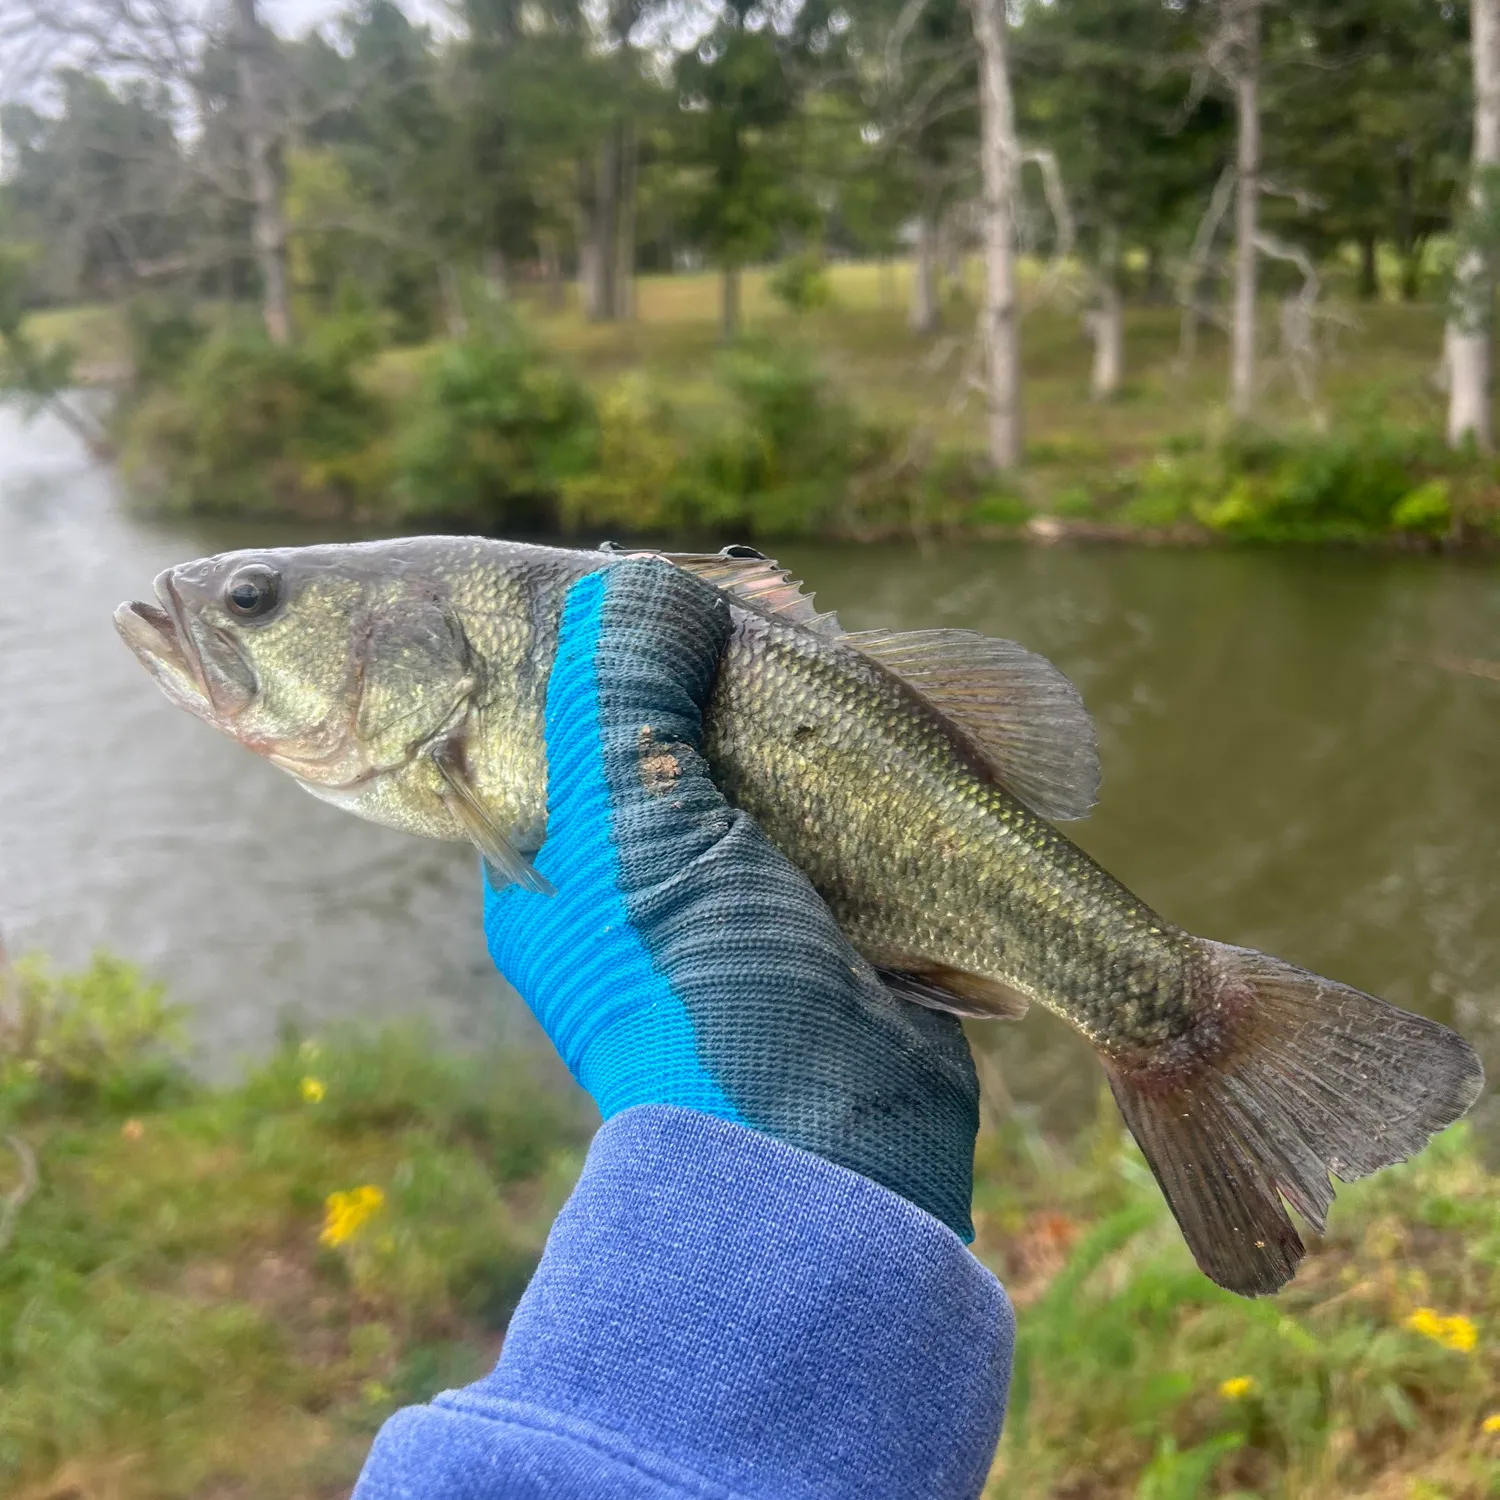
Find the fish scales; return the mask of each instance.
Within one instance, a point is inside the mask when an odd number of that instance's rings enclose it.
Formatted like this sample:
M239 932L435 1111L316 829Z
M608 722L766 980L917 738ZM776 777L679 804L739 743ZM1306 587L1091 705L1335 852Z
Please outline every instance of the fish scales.
M1273 1291L1291 1276L1305 1251L1287 1206L1321 1229L1333 1197L1330 1174L1354 1179L1409 1156L1471 1105L1484 1081L1474 1050L1446 1027L1270 956L1197 937L1158 916L1052 825L1091 806L1098 773L1091 725L1076 691L1053 667L1014 644L954 631L844 633L761 554L734 547L715 557L669 554L652 564L681 566L727 594L735 621L705 720L704 752L718 784L810 878L855 946L899 995L967 1016L1005 1018L1039 1000L1092 1041L1122 1112L1204 1272L1247 1295ZM171 568L156 580L156 602L120 605L116 627L171 700L281 767L317 796L366 818L416 834L473 841L498 879L551 890L529 859L546 835L545 695L568 588L620 555L442 537L221 555ZM663 748L643 739L641 775Z

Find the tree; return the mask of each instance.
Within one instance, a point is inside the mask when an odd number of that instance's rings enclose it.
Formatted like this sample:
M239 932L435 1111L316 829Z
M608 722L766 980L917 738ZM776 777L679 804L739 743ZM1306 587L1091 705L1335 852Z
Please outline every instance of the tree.
M753 0L727 0L712 30L696 47L679 57L675 74L681 106L680 157L692 177L689 214L692 233L720 267L722 278L721 327L725 339L734 337L740 325L740 271L745 264L769 252L782 229L811 221L813 213L799 180L795 145L800 99L792 58L804 39L795 28L780 33ZM805 9L798 24L808 21Z
M262 313L267 336L275 343L287 344L292 338L291 302L287 264L287 232L282 199L281 140L272 111L268 74L269 37L260 22L256 0L234 0L234 33L241 112L241 128L253 207L252 238L261 281Z
M1002 0L968 0L979 56L980 98L980 154L983 188L984 294L980 328L986 374L987 450L991 465L1001 472L1017 469L1022 459L1019 322L1016 279L1016 202L1019 152L1007 54L1007 23Z
M1474 95L1474 116L1468 211L1456 270L1446 333L1446 353L1449 393L1447 436L1451 447L1473 442L1484 452L1492 448L1491 397L1491 326L1493 314L1493 249L1500 218L1500 0L1471 0L1471 42Z
M1090 392L1098 400L1116 394L1124 372L1123 263L1128 250L1139 247L1160 256L1187 208L1218 166L1225 147L1226 122L1221 102L1203 90L1183 99L1195 43L1190 12L1152 0L1059 0L1030 12L1016 36L1019 104L1025 141L1043 143L1056 161L1058 179L1052 192L1066 195L1080 253L1090 272L1092 306L1086 319L1095 347Z

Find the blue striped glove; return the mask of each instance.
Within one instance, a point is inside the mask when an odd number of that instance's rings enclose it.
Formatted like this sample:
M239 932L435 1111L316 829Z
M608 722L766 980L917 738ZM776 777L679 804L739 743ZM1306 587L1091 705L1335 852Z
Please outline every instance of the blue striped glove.
M731 628L729 606L716 590L658 559L614 562L574 585L567 598L545 708L549 782L547 836L535 863L557 888L554 896L486 883L485 931L494 963L530 1005L572 1072L607 1118L637 1104L674 1104L749 1126L878 1181L971 1239L970 1206L978 1089L968 1045L957 1019L894 997L848 943L811 885L715 787L699 752L702 718Z

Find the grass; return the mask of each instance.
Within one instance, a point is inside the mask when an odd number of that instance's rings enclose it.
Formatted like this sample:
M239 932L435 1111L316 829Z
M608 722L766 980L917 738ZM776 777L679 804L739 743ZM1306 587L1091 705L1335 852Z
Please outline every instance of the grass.
M585 1127L573 1101L501 1059L444 1059L414 1032L290 1039L240 1085L213 1090L193 1081L180 1062L171 1007L131 969L102 957L82 974L58 976L31 960L10 970L0 1011L0 1133L17 1139L0 1158L0 1192L19 1201L0 1264L0 1491L17 1500L315 1500L346 1493L378 1424L394 1409L483 1372L580 1161ZM1272 1500L1474 1500L1499 1494L1500 1350L1500 1186L1459 1126L1415 1162L1341 1193L1330 1227L1287 1292L1253 1304L1218 1291L1194 1270L1143 1164L1106 1107L1094 1132L1064 1147L1003 1118L987 1118L978 1149L977 1250L1004 1278L1019 1311L1021 1337L1009 1419L989 1492L993 1500L1186 1500L1209 1495ZM22 1181L23 1158L38 1166L29 1196Z

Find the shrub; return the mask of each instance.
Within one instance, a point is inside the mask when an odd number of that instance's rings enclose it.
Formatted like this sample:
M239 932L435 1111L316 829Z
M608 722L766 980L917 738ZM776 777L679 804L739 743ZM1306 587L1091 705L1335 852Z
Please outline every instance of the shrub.
M180 1011L166 1002L161 986L148 983L134 967L101 953L81 972L59 975L39 957L25 956L0 970L0 1114L28 1113L45 1104L69 1108L101 1106L112 1111L149 1108L186 1089Z
M772 294L792 312L801 313L831 306L833 300L832 289L824 256L817 250L803 250L784 259L770 276L767 285Z
M386 478L382 439L385 411L357 377L357 365L370 351L370 337L361 329L339 323L299 347L275 345L259 331L232 331L207 340L183 365L177 377L151 393L124 416L125 462L136 492L167 508L221 514L348 513L372 507L382 494Z
M407 516L445 516L487 526L528 528L550 522L565 482L590 471L598 450L598 425L593 403L580 383L540 351L516 324L507 321L488 335L445 347L427 367L416 396L414 410L397 443L397 488L402 513Z

